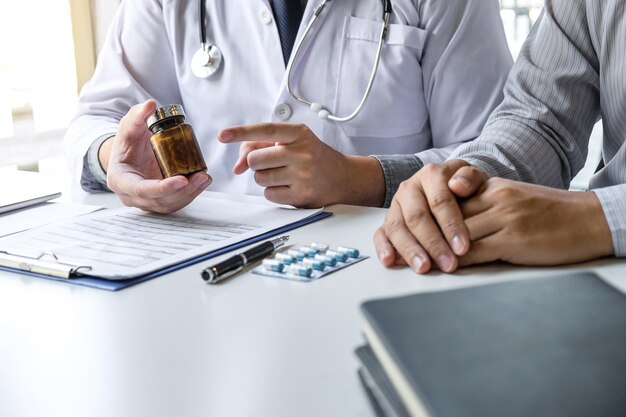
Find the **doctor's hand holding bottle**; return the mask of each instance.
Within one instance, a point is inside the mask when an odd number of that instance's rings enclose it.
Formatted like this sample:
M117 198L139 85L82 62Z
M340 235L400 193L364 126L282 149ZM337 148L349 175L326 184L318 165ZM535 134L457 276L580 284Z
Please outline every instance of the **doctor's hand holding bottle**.
M253 171L255 182L265 188L264 195L269 200L276 203L292 205L298 207L320 207L336 203L382 207L385 196L385 181L382 168L377 159L367 156L344 155L321 141L306 125L298 124L265 123L234 127L223 130L218 134L219 140L224 143L242 142L238 159L232 171L239 176L249 169Z
M182 176L176 176L164 179L162 175L153 150L150 143L151 132L147 128L146 119L155 112L156 104L154 100L149 100L131 108L127 114L121 119L116 136L104 142L98 153L101 165L107 173L107 186L115 193L125 205L137 207L149 211L161 213L169 213L177 211L190 203L211 184L212 178L205 172L197 172L188 177Z

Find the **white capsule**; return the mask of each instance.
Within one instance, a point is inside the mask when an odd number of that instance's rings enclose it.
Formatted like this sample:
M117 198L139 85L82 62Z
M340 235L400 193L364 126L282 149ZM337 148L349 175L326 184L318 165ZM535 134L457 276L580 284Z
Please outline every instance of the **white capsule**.
M315 242L310 244L310 247L317 249L318 251L322 253L326 252L329 248L329 246L328 244L320 243L315 243Z
M333 257L339 261L340 262L346 262L348 258L348 256L347 254L329 250L329 251L326 252L326 255L329 256Z
M275 259L285 264L286 265L290 265L296 262L297 258L289 254L282 253L278 253L275 255Z
M292 274L304 277L310 277L312 274L312 269L298 264L292 264L294 265L290 265L289 270Z
M354 248L346 247L341 247L341 246L337 248L337 252L343 253L347 255L351 258L358 258L359 256L359 250Z
M307 267L309 267L315 270L322 271L323 271L325 267L324 263L318 260L307 258L306 258L301 262Z
M298 250L290 249L287 252L287 253L295 258L300 261L304 259L306 256L306 254Z
M330 267L334 267L337 263L337 259L333 257L325 255L319 254L314 257L314 259L322 262L325 264Z
M319 253L319 250L315 248L307 246L303 246L299 248L298 249L298 250L306 255L306 256L311 257L312 257Z
M272 259L264 259L262 263L263 267L267 270L275 272L282 272L284 269L284 264L276 260Z

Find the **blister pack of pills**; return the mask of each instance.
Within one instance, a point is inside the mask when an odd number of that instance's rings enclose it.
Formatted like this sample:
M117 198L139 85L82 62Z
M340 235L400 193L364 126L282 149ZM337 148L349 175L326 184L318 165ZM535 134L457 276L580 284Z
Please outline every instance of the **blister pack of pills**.
M368 258L361 255L358 249L340 246L332 249L328 244L312 243L307 246L293 245L283 250L276 252L273 257L265 259L260 266L253 269L253 273L266 276L307 282L315 280Z

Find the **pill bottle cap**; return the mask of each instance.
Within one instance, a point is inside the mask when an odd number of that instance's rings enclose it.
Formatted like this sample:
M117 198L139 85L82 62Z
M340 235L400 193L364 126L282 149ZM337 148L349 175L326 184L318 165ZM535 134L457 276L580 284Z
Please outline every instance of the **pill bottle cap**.
M152 129L152 126L161 121L169 118L182 116L184 119L185 113L182 106L177 104L172 105L168 105L158 108L147 120L148 128Z

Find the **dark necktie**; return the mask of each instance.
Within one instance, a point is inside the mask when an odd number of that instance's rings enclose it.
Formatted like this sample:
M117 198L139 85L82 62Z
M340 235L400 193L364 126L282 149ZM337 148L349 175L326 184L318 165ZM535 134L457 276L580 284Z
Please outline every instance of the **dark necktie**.
M303 15L303 11L300 0L273 0L273 9L278 28L285 65L288 63L301 21Z

